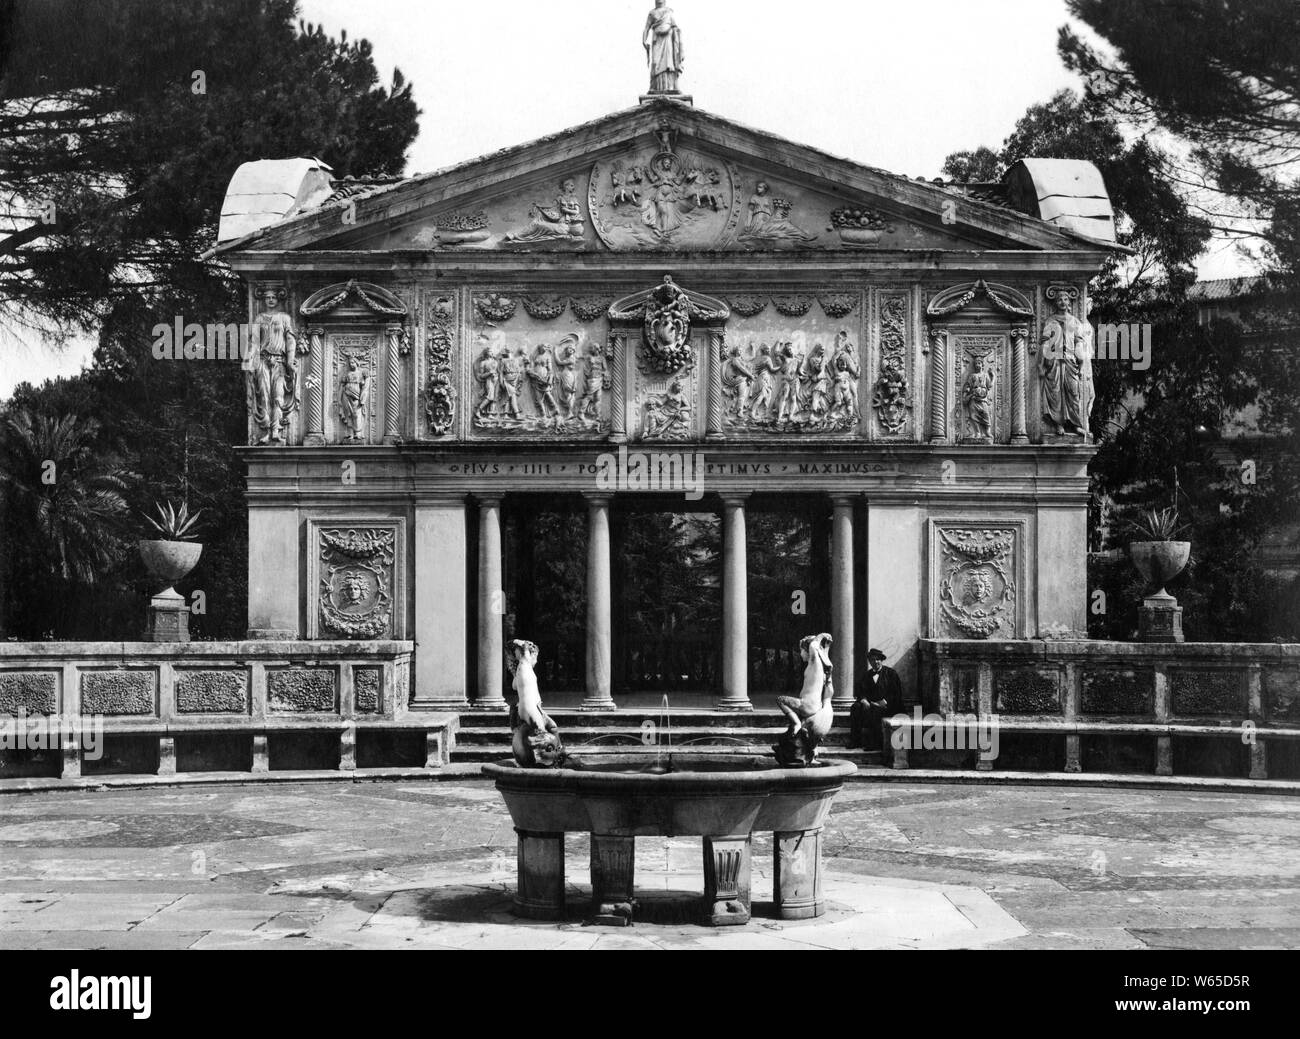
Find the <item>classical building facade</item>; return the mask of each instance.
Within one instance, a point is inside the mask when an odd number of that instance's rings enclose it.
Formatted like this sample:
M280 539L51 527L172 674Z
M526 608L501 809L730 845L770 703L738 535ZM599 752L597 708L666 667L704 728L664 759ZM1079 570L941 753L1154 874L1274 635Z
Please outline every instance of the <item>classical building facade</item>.
M585 708L612 708L620 696L618 533L648 509L719 517L718 628L716 673L685 704L746 710L763 689L749 633L753 512L798 505L818 515L828 543L825 583L838 702L849 703L871 645L885 650L915 696L920 639L1018 640L1083 634L1091 393L1088 282L1115 246L1104 188L1089 164L1035 161L1015 167L1000 191L964 192L862 166L710 115L676 95L652 94L633 109L435 174L390 183L330 185L317 162L249 163L232 182L218 254L247 280L253 351L247 361L250 636L310 640L414 640L413 709L502 708L505 619L515 615L504 574L503 522L561 502L586 514L580 690Z

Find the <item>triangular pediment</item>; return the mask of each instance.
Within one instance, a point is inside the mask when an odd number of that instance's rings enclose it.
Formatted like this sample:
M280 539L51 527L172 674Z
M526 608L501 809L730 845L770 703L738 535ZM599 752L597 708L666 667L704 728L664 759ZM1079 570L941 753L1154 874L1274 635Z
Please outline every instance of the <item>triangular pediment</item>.
M430 253L691 253L854 252L878 250L1095 250L1097 245L1015 210L822 153L672 101L658 101L439 172L343 198L218 248L221 253L311 250Z

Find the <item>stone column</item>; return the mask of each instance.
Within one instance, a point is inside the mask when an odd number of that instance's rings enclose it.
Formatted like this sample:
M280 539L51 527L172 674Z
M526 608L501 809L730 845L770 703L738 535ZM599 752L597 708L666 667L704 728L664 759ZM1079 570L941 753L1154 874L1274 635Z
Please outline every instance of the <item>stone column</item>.
M1016 445L1027 445L1028 441L1026 422L1027 402L1027 382L1026 377L1027 363L1026 354L1028 331L1027 326L1016 326L1011 329L1012 367L1013 379L1011 409L1011 444Z
M324 330L319 327L313 327L308 330L309 354L308 373L305 381L306 395L306 421L305 446L323 446L326 442L324 433Z
M726 341L725 332L720 329L710 329L708 335L710 361L706 370L708 374L708 400L706 440L724 440L722 388L721 379Z
M626 386L627 367L626 363L627 345L627 333L620 331L612 334L613 354L611 377L611 418L612 430L610 440L615 443L627 443Z
M942 444L948 441L947 418L947 378L948 356L948 332L942 329L931 329L929 333L931 344L931 423L930 444Z
M395 444L403 442L400 432L403 357L409 352L409 343L400 324L392 324L385 327L386 353L385 402L383 443Z
M413 580L415 661L412 707L417 710L453 710L469 707L467 643L469 623L467 505L464 495L417 490L414 510L415 531Z
M479 629L478 687L475 708L504 711L507 707L502 691L504 664L503 625L504 598L500 512L501 499L497 497L480 497L479 502L479 522L478 615Z
M833 510L831 578L832 650L834 696L833 704L836 710L847 710L852 707L855 688L855 631L854 544L854 497L850 495L834 495Z
M612 698L611 670L612 654L612 621L610 511L611 498L588 495L588 548L586 586L587 597L586 632L586 695L581 705L582 710L615 710L616 705Z
M723 530L722 619L723 627L722 650L722 693L715 706L720 709L753 710L748 695L747 581L746 528L744 505L748 495L728 495L723 497Z

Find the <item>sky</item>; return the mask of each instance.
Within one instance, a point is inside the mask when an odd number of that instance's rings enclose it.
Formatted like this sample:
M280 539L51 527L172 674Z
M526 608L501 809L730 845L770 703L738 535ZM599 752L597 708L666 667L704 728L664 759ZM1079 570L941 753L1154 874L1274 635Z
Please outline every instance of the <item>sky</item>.
M910 176L937 177L947 153L984 144L998 147L1028 107L1077 82L1056 55L1057 30L1069 20L1063 0L799 0L669 0L682 31L686 64L681 86L706 111L860 162ZM420 135L409 153L408 174L429 172L567 128L634 105L649 85L641 36L650 0L299 0L302 17L336 35L343 30L372 41L376 65L386 80L396 66L413 84L422 113ZM22 381L76 373L89 358L92 344L78 341L61 351L32 341L3 344L6 361L0 368L0 400ZM1223 249L1201 265L1201 277L1223 277L1243 272L1238 258Z

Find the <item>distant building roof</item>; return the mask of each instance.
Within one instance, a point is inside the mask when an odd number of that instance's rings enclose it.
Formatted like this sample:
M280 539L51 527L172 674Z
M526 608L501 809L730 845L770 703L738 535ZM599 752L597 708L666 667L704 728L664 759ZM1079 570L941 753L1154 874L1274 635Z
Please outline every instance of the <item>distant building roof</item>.
M218 243L237 239L319 206L334 190L330 167L317 159L294 158L279 160L258 160L242 164L233 176L222 206L218 235Z
M1264 275L1198 281L1188 291L1188 299L1197 301L1208 302L1234 299L1252 295L1270 289L1270 279Z

